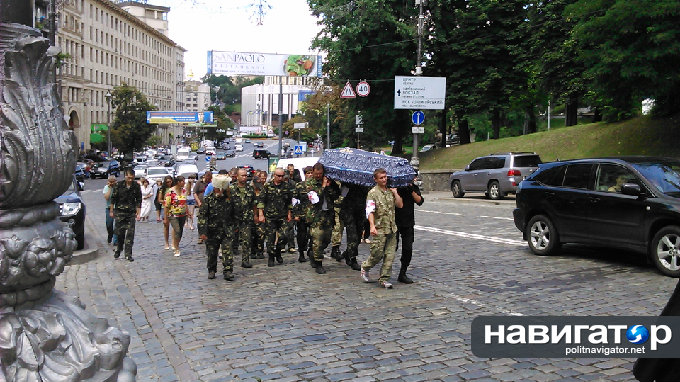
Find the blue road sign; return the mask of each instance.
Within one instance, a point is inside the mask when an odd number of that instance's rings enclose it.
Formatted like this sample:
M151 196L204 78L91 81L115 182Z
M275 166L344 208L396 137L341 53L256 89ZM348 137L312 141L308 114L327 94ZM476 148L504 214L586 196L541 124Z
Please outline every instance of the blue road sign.
M414 111L412 115L412 122L416 125L421 125L423 122L424 124L425 117L424 113L421 111Z
M205 161L208 162L210 161L211 157L209 156L205 156Z
M297 155L302 155L302 145L295 145L294 148L294 154Z

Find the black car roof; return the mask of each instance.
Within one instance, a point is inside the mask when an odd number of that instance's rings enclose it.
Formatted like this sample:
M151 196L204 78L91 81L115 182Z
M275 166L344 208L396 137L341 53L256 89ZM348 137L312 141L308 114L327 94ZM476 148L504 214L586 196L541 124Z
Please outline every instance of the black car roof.
M601 161L624 163L635 163L658 162L677 161L680 159L668 157L648 156L613 156L611 157L604 157L590 158L574 159L557 161L552 163L556 164L561 163L574 163L603 162Z

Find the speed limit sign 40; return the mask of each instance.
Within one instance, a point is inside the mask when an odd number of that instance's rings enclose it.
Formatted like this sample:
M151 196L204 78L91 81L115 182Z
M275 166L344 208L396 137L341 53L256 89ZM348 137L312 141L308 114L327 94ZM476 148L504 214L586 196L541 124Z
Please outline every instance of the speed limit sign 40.
M370 88L369 84L366 81L362 81L357 84L356 88L356 92L358 96L364 97L368 96L370 92Z

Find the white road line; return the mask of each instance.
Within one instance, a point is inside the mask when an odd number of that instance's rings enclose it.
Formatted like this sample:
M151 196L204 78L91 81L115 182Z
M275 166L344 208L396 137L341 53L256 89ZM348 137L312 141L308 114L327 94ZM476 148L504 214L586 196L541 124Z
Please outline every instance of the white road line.
M449 235L464 238L487 241L496 243L520 246L524 247L527 244L523 241L517 240L507 239L496 237L470 233L454 231L446 230L433 227L428 227L417 225L415 225L413 229L423 231L434 233Z
M463 216L462 215L461 213L449 212L434 211L430 210L417 209L416 211L429 213L442 214L459 216Z
M513 316L523 316L523 314L518 312L513 311L483 303L477 300L461 296L455 293L450 292L446 292L445 296L463 304L468 304L483 308L489 310L494 310L502 314ZM426 277L424 277L428 286L434 286L435 289L445 291L451 288L445 284Z

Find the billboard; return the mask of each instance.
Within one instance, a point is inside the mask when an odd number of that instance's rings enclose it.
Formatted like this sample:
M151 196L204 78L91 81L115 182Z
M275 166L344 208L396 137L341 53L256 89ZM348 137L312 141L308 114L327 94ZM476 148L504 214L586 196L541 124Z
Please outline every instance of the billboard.
M215 51L216 50L208 51L208 74L231 76L244 75L258 75L320 77L322 76L322 67L321 56L306 54L296 55L241 52Z
M197 112L179 111L147 111L147 123L152 124L180 124L201 123L212 124L214 123L212 111Z

